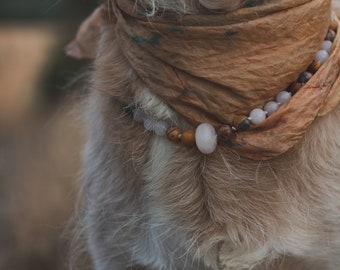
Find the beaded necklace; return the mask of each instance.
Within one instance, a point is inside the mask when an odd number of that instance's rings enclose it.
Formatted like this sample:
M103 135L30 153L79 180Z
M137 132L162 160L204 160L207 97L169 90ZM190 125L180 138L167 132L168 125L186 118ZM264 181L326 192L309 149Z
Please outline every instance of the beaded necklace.
M249 116L235 121L234 125L222 125L216 130L210 123L202 123L194 130L190 129L182 130L178 127L174 127L164 120L154 120L139 109L134 106L128 106L124 107L125 112L131 114L135 122L143 123L145 130L152 131L159 136L165 136L171 141L187 147L193 147L196 145L199 151L204 154L210 154L214 152L219 142L226 144L235 136L235 133L248 130L253 125L258 125L265 121L267 118L278 110L280 106L292 98L313 76L328 59L331 52L337 29L337 23L332 13L331 22L326 37L320 49L306 71L302 72L296 81L292 82L286 90L279 92L273 100L266 103L263 108L254 108L249 114Z

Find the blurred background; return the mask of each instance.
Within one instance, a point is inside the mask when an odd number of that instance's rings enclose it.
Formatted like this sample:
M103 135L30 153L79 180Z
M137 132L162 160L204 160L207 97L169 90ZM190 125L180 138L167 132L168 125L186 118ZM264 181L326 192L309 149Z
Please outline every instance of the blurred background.
M78 191L81 148L84 141L84 130L81 117L81 104L86 91L74 78L79 77L89 66L90 62L73 60L66 57L63 50L67 43L72 40L81 21L88 16L97 4L97 0L0 0L0 270L59 270L68 269L67 248L70 237L64 229L72 213Z

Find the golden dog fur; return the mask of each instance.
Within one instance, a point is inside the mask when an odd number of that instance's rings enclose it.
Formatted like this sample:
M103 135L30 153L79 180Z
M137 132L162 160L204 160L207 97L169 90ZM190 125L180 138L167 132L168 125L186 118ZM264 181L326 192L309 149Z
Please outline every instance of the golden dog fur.
M170 142L145 130L143 125L134 122L122 109L126 104L138 104L139 108L152 115L156 119L180 119L170 108L151 94L139 79L123 55L115 37L113 28L108 20L99 39L91 83L92 91L88 101L87 116L89 138L84 151L84 185L82 206L84 213L82 224L87 248L97 270L131 269L137 265L150 269L218 269L239 270L243 269L274 270L336 270L340 265L340 106L325 117L317 119L301 142L288 152L275 159L260 162L240 158L225 148L219 147L212 155L204 156L196 149L188 149ZM198 12L197 6L202 5L209 9L235 10L250 1L214 0L143 0L139 3L152 7L150 17L159 9L164 8L182 12Z

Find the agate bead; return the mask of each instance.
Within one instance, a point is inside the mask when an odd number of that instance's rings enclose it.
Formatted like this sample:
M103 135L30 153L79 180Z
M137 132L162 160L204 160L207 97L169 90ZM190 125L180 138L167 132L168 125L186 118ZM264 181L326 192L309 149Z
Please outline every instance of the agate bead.
M330 29L328 31L325 39L330 41L333 42L335 38L336 34L334 30Z
M144 118L143 125L144 123L144 127L145 129L150 131L153 130L153 121L149 118Z
M274 101L271 101L267 103L266 104L264 107L265 112L266 111L268 116L275 112L279 107L279 104L278 103Z
M303 85L299 82L296 81L294 82L288 87L288 91L293 95L297 93L302 86Z
M221 141L226 142L224 141L229 141L232 137L234 133L232 129L229 125L225 125L221 126L218 130L217 135L218 133L218 139Z
M276 97L276 102L280 103L278 104L282 104L284 103L290 99L292 94L290 92L286 91L282 91L278 93Z
M244 116L238 116L234 121L234 125L235 125L237 130L242 131L244 131L250 128L250 119L249 121L248 117Z
M330 24L330 29L334 31L336 31L338 26L337 22L334 20L332 20Z
M250 112L249 119L252 124L257 125L263 122L266 118L266 114L264 110L257 108L255 109L254 109Z
M322 50L318 51L318 52L314 60L314 61L319 62L322 64L326 62L329 57L329 56L328 52L324 50Z
M167 132L168 128L168 124L164 121L161 120L157 121L156 121L153 126L153 129L156 134L156 135L161 136L165 136Z
M297 81L301 83L302 84L304 84L308 82L313 75L312 73L306 71L302 73L301 73Z
M321 50L324 50L328 52L328 54L330 54L332 47L333 43L331 41L327 40L325 41L324 41L321 47Z
M311 65L309 66L308 71L314 74L318 71L322 64L320 63L322 62L313 61Z

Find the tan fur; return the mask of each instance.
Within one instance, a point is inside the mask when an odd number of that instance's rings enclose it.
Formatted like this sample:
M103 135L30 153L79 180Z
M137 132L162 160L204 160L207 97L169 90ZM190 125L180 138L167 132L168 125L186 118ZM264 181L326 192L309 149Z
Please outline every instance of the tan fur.
M142 104L143 110L151 112L155 119L167 119L182 123L179 117L150 93L132 70L119 48L112 27L108 24L103 31L97 52L92 81L93 93L89 102L88 118L89 126L89 141L85 150L84 182L85 192L85 214L84 221L88 244L96 269L123 269L128 266L140 264L152 269L262 269L278 270L338 269L340 249L340 161L339 157L340 143L340 106L327 116L317 119L301 142L287 153L270 161L261 162L242 159L221 145L211 156L201 155L197 149L188 149L145 131L142 125L134 122L121 108L127 104ZM158 1L161 7L171 4L174 9L180 10L187 1L164 1ZM215 1L210 3L224 3L221 7L227 9L242 1ZM153 6L157 1L150 1Z

